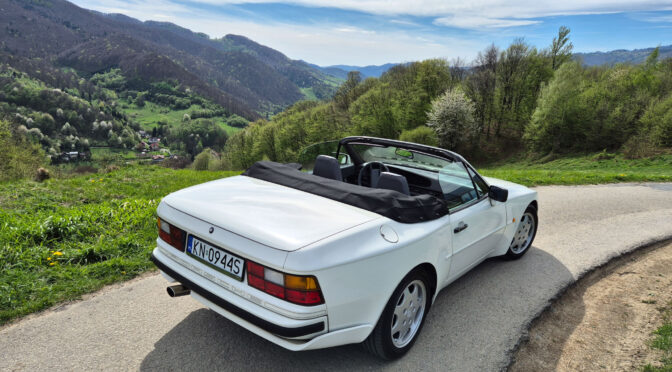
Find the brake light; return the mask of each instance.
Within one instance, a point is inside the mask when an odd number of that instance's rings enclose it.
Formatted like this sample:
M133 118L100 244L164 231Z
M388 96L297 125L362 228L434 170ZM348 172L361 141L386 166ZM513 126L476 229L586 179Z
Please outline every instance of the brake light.
M253 262L247 261L247 277L249 285L271 295L296 304L305 305L318 305L324 302L319 284L314 276L300 276L282 273Z
M180 251L184 251L186 233L182 230L158 218L157 222L159 233L159 238Z

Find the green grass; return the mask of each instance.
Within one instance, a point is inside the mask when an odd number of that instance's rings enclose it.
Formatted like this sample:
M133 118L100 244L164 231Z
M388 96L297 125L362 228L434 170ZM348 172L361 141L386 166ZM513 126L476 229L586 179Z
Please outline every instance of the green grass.
M195 105L183 110L176 110L147 101L143 107L139 107L136 105L123 101L122 108L131 119L139 124L144 130L149 131L156 127L158 122L162 120L170 124L181 123L185 114L189 114L191 111L204 109L199 105ZM223 128L230 135L242 129L228 126L224 117L213 117L211 119Z
M600 153L593 155L563 158L546 162L536 162L524 160L518 160L503 164L497 164L480 168L479 172L485 176L499 178L528 186L545 185L572 185L651 181L656 182L672 182L672 155L661 155L653 158L643 159L625 159L621 154L612 154Z
M191 170L173 170L160 167L134 165L106 174L90 174L64 179L51 179L39 184L28 180L0 183L0 323L73 299L111 283L129 279L154 267L148 259L156 238L155 210L161 197L171 192L188 186L231 175L238 172L198 172Z
M135 150L104 147L95 147L91 149L91 160L95 162L109 159L114 158L121 160L132 160L137 159Z
M643 371L648 372L672 372L672 303L670 303L664 311L664 324L653 333L654 337L650 344L651 347L662 351L663 355L660 361L660 365L655 366L648 364L642 368Z
M301 93L304 95L304 99L309 100L317 100L316 94L315 96L312 86L307 88L300 88Z

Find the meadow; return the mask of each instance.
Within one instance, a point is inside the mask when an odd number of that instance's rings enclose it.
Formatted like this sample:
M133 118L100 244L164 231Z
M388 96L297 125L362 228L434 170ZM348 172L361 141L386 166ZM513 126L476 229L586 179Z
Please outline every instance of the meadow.
M38 311L96 290L107 284L130 279L152 268L149 256L156 238L156 208L161 198L171 192L188 186L231 175L238 172L217 172L167 169L162 167L133 165L108 173L95 173L60 179L51 179L42 183L26 180L0 183L0 324L29 313Z

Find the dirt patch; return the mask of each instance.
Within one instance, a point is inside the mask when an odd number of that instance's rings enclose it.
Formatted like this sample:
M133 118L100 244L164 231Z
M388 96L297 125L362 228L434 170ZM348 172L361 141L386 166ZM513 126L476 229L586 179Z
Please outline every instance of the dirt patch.
M514 355L514 360L509 371L559 371L596 370L627 371L636 370L648 363L658 365L661 354L647 345L653 331L663 323L662 312L672 301L672 244L668 243L653 246L615 260L582 278L534 322L529 332L529 338Z

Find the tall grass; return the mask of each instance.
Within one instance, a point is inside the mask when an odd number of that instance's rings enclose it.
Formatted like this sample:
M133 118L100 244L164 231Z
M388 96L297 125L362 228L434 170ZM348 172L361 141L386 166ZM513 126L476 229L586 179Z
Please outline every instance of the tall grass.
M40 183L26 180L0 184L0 324L19 316L43 309L63 301L69 300L113 282L129 279L153 267L148 258L156 238L155 210L161 197L171 192L188 186L231 175L236 172L197 172L189 170L174 170L153 166L130 166L109 174L89 174L66 179L53 179Z

